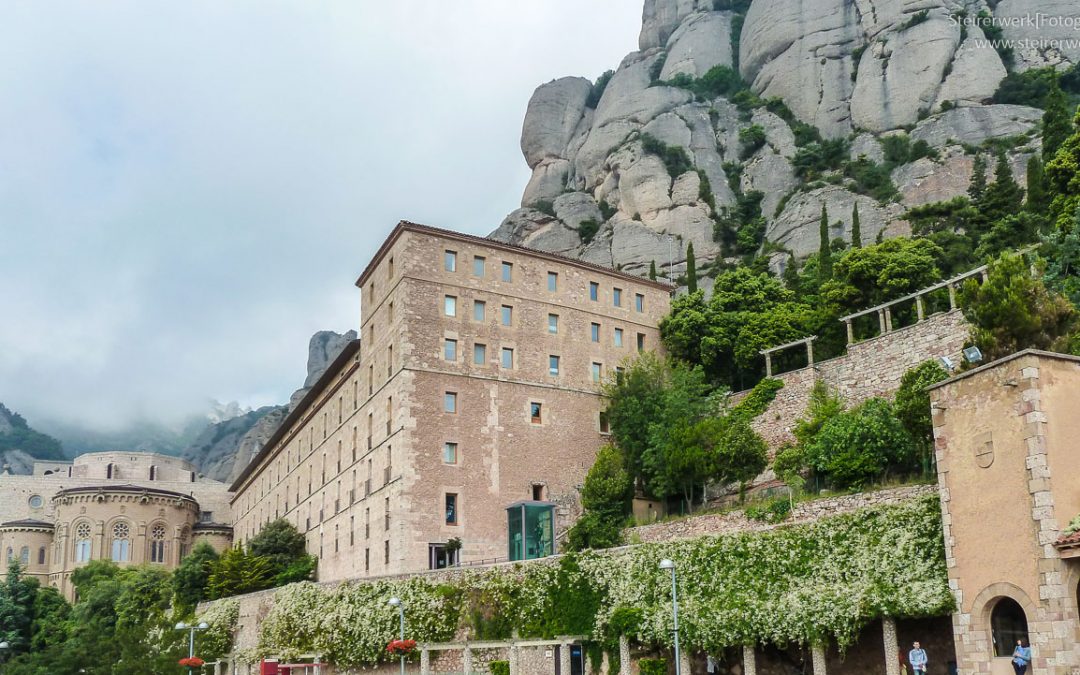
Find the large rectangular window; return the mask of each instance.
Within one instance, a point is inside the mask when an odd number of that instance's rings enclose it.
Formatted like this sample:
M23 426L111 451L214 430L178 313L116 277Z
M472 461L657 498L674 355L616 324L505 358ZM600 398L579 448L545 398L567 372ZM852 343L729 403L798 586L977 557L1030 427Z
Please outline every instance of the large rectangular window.
M447 464L456 464L458 460L458 443L445 442L443 450L443 462Z
M594 301L598 301L599 287L599 283L595 282L589 282L589 292L590 300Z
M444 412L449 413L457 413L457 392L444 392Z
M513 306L503 305L501 308L501 322L503 326L512 326Z
M594 361L591 365L591 376L593 382L600 382L602 375L602 364Z
M473 261L473 275L479 277L483 278L485 274L486 259L481 256L474 256Z
M538 402L530 402L530 420L532 424L542 424L543 419L542 416L542 404Z
M635 294L635 308L637 312L644 312L644 295L640 294Z
M455 251L447 250L444 253L444 269L448 272L456 272L457 266L457 254Z
M557 334L558 330L559 316L556 314L548 314L548 332L552 334Z
M458 525L458 495L454 493L447 493L445 496L445 523L448 525Z
M613 288L613 302L614 306L618 307L622 306L621 302L622 298L622 289L618 288Z
M457 297L448 295L444 297L444 314L449 317L456 317L456 303Z
M558 376L560 368L560 357L557 355L549 355L549 374L553 376Z
M486 313L486 302L477 300L473 302L474 316L474 320L480 322L485 321Z
M444 359L448 361L456 361L457 357L457 340L451 339L444 339Z
M645 334L641 333L637 333L636 340L636 346L638 351L640 352L644 351L645 347Z
M600 341L600 323L592 323L590 327L590 337L592 342L596 343Z
M619 328L614 328L614 347L623 347L623 329Z
M503 261L501 267L502 281L507 282L511 282L513 275L513 264L509 262Z
M557 290L558 282L558 274L555 272L550 272L550 270L547 274L547 286L549 291L553 292Z
M486 344L475 343L473 351L473 363L476 365L486 365Z
M511 348L503 348L501 352L501 364L502 368L509 369L513 369L513 362L514 350Z

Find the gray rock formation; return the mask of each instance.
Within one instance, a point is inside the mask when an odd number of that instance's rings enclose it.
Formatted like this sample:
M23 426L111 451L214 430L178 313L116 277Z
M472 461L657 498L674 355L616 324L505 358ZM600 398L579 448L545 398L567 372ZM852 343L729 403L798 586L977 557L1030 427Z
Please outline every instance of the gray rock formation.
M1022 179L1024 161L1036 150L1040 109L990 102L1007 69L978 26L961 26L961 11L971 18L984 9L1004 18L1040 13L1080 19L1080 4L1072 0L829 0L753 0L744 17L727 10L731 3L708 0L644 0L639 50L624 57L592 109L592 84L571 76L538 87L529 103L522 130L521 149L532 174L518 208L490 236L644 274L653 260L659 268L681 273L687 244L693 242L701 268L728 255L717 241L715 221L737 202L739 192L761 191L767 240L801 257L818 250L818 218L823 201L839 225L831 235L847 238L852 204L859 203L864 240L906 233L905 208L964 195L971 178L972 147L1009 138L1015 175ZM835 174L816 184L800 178L793 166L808 132L779 107L741 107L723 97L708 99L671 83L672 78L701 77L717 66L737 67L752 92L763 99L779 97L797 121L816 127L825 138L847 138L852 160L886 161L882 138L909 131L912 142L927 141L939 155L891 168L900 197L887 205L850 191L850 181ZM1035 47L1017 52L1016 69L1080 61L1077 50ZM1007 38L1077 37L1070 28L1042 29L1007 27ZM755 124L764 131L765 145L749 147L740 134ZM588 219L601 224L593 240L584 242L577 229ZM690 161L689 171L664 164L680 149ZM663 153L645 152L645 134L669 147ZM790 256L776 255L773 267L779 270Z
M290 410L296 405L323 374L348 343L358 338L356 332L351 330L342 335L332 331L320 331L314 334L309 341L307 368L307 375L303 386L292 394L289 406Z

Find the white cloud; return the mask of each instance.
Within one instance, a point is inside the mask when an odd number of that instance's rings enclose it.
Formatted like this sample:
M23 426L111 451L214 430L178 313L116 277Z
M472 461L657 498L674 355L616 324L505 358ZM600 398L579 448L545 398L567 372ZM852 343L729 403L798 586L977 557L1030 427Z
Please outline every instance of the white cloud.
M517 204L528 175L517 144L527 99L537 84L571 73L594 77L635 48L641 5L615 0L326 2L288 2L2 3L0 12L0 245L0 400L27 415L113 423L141 414L164 419L184 414L209 397L255 403L284 400L303 378L307 339L315 330L356 328L360 303L351 283L394 223L403 218L485 235Z

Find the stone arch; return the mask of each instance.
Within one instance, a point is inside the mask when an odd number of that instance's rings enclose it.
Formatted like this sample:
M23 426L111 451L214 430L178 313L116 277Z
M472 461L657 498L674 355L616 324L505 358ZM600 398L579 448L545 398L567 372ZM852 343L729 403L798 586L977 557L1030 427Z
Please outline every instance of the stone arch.
M993 654L995 649L991 623L992 615L999 602L1006 598L1016 603L1022 611L1026 620L1029 631L1031 625L1037 618L1037 607L1024 590L1014 584L1006 582L997 582L986 587L977 595L972 605L972 630L985 636L986 643ZM1005 652L1006 658L1011 652L1011 645Z

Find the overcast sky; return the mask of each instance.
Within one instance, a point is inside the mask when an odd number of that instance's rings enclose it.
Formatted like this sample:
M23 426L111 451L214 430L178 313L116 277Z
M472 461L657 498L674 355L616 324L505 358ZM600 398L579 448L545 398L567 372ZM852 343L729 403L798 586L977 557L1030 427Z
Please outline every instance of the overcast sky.
M487 235L518 203L529 174L517 146L526 103L536 85L568 74L594 78L636 47L641 0L421 0L106 2L62 3L7 0L0 4L0 401L27 416L110 425L141 417L166 420L199 408L208 397L252 406L282 402L303 381L308 337L318 329L356 329L360 302L352 283L397 220L406 219Z

